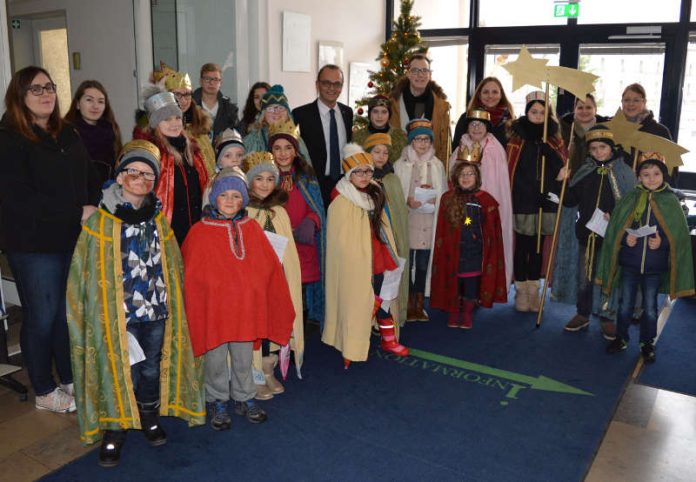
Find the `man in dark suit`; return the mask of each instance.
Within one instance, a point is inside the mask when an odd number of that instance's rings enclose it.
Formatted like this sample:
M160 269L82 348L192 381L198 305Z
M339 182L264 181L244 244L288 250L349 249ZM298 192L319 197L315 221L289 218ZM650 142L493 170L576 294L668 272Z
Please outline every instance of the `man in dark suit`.
M324 202L327 209L329 205L331 191L342 175L341 165L342 149L345 144L351 141L352 134L353 112L351 108L337 101L342 90L344 79L343 72L337 65L327 64L319 70L316 82L318 97L314 102L293 109L293 116L300 129L300 134L307 148L322 191Z

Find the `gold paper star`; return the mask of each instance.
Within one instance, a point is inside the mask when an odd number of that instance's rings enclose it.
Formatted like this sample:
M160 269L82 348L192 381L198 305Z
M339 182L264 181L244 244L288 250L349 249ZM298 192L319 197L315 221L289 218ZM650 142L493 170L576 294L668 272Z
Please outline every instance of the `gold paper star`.
M621 108L620 107L610 121L602 123L604 125L612 132L615 144L620 144L628 150L630 150L631 140L635 132L640 128L640 124L631 122L627 120Z
M599 77L590 73L566 67L554 66L550 66L546 68L547 72L547 78L549 83L557 86L569 92L580 99L584 99L589 94L595 91L594 83Z
M467 215L464 221L464 224L467 225L467 226L472 224L472 219L468 216Z
M523 46L519 52L518 57L515 61L504 64L503 67L509 72L512 77L513 84L512 89L514 91L525 85L530 85L542 89L541 82L546 80L546 65L549 60L543 59L534 59L529 52L527 48Z

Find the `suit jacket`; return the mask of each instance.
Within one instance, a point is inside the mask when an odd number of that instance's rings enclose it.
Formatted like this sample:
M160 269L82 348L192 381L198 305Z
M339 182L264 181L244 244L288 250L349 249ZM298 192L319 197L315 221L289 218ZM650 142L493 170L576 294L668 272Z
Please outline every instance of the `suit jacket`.
M212 126L213 136L213 140L227 128L232 128L237 129L239 124L238 115L238 108L236 104L232 103L229 97L225 96L220 92L218 92L217 101L218 99L218 110ZM202 89L198 88L193 92L192 96L199 107L202 103Z
M300 129L300 134L308 150L314 170L321 188L324 205L328 207L330 203L330 194L336 182L325 176L326 162L327 158L326 143L319 111L317 98L314 102L295 108L292 113L295 121ZM346 105L341 103L336 103L341 114L346 130L346 140L350 143L352 136L353 114L352 109Z

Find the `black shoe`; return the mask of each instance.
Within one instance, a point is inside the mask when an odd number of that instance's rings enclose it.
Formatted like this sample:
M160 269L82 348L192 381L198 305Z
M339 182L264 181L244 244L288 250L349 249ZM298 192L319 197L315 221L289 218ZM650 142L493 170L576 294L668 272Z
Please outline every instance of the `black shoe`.
M245 416L249 422L257 424L265 422L267 419L267 413L251 400L245 402L241 402L235 401L234 409L236 414L241 416Z
M656 360L655 346L651 343L645 343L641 345L641 351L643 359L646 364L654 363Z
M217 400L209 404L209 414L211 415L210 424L211 428L217 431L226 430L230 429L231 425L231 418L227 410L227 402L219 400Z
M164 445L167 441L167 437L165 432L161 426L159 419L159 407L152 409L145 409L141 408L139 409L141 422L141 428L149 444L154 447Z
M108 468L115 467L119 464L121 449L125 441L127 431L118 431L106 430L103 435L102 441L99 453L98 464L102 467Z
M621 338L617 337L606 346L606 352L610 354L614 354L623 351L627 349L627 343L623 340Z

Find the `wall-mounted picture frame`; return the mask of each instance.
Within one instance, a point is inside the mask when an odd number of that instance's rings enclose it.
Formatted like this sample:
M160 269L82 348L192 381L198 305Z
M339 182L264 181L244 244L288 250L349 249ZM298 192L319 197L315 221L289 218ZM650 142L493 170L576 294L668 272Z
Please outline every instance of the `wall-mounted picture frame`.
M289 72L310 72L311 46L311 16L294 12L284 11L283 16L282 45L282 70Z
M343 42L327 41L320 40L318 43L318 62L317 69L321 69L322 66L329 64L333 64L343 68Z

